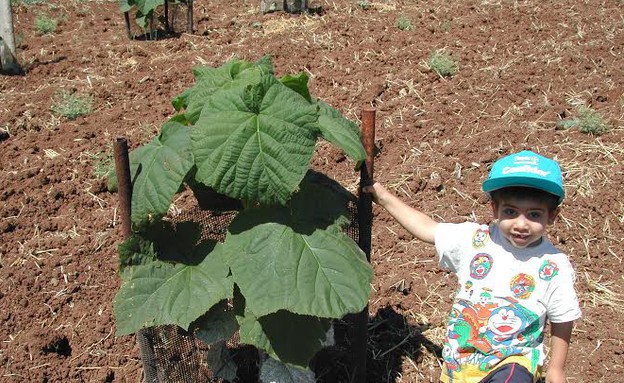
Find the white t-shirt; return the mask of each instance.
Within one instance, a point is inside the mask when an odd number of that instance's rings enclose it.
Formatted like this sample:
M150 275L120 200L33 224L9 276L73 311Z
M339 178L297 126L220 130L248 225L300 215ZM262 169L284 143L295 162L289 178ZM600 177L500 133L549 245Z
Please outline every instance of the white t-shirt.
M547 317L552 323L569 322L579 318L581 313L574 285L575 273L566 255L561 252L545 238L538 246L522 249L515 248L501 234L497 225L481 225L474 223L451 224L441 222L435 232L435 246L441 267L448 269L457 275L459 284L452 308L443 350L444 366L441 378L442 382L478 382L492 370L494 366L512 362L522 364L534 375L540 370L544 360L544 327Z

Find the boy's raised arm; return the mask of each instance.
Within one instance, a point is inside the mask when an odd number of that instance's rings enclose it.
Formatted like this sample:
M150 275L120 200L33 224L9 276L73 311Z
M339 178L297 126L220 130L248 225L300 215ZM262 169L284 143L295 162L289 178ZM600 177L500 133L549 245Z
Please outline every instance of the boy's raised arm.
M427 243L434 244L435 237L435 233L438 223L427 215L409 206L377 182L372 185L363 187L363 191L371 194L374 202L383 207L408 231L417 238Z

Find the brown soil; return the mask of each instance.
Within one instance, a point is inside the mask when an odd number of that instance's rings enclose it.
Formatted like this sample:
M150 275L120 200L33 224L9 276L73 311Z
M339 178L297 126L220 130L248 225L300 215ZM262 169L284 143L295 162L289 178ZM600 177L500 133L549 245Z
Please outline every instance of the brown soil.
M565 172L567 196L560 218L550 232L553 242L568 253L578 272L578 290L585 316L575 326L568 366L568 382L618 382L624 374L624 330L621 319L624 308L623 250L624 246L624 124L624 13L621 1L419 1L399 0L367 1L343 0L316 2L322 11L314 15L259 14L259 0L195 1L195 32L155 41L128 40L118 3L106 1L48 1L33 5L14 5L14 23L19 45L18 58L26 72L24 76L0 76L0 128L8 132L0 135L0 382L137 382L143 379L135 337L116 337L111 301L118 288L116 246L121 237L116 194L109 193L100 174L115 137L126 136L132 148L145 143L174 112L169 100L193 84L191 68L199 63L217 67L233 56L253 61L270 53L278 75L307 71L312 92L356 120L365 106L377 107L377 143L380 149L375 165L375 177L408 201L441 221L490 220L489 207L479 188L490 164L502 154L528 148L559 159ZM455 282L449 274L437 267L432 247L417 243L385 213L376 208L373 235L374 290L370 301L369 382L435 382L439 373L435 352L439 348ZM358 180L352 164L333 148L321 143L313 163L353 190ZM50 111L58 91L63 89L92 97L94 111L71 121ZM562 128L559 122L580 117L576 106L583 103L602 115L612 130L599 136ZM442 48L458 63L458 74L443 79L424 64L431 53ZM42 12L60 21L54 34L40 35L35 32L35 17ZM401 31L396 24L402 16L412 27Z

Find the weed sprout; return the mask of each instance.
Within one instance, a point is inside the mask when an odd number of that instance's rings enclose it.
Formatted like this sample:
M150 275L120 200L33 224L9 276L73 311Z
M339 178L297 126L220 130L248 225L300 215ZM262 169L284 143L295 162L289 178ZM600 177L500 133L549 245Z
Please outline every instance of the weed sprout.
M429 69L435 71L439 76L444 77L450 77L456 74L457 70L457 65L447 52L438 50L429 56L427 61L427 65Z
M78 95L65 90L61 90L56 94L54 103L51 107L52 111L71 120L73 120L80 116L89 115L92 111L92 101L90 97Z
M58 25L58 21L43 13L40 13L36 15L34 22L34 27L37 34L41 35L50 34L55 32Z

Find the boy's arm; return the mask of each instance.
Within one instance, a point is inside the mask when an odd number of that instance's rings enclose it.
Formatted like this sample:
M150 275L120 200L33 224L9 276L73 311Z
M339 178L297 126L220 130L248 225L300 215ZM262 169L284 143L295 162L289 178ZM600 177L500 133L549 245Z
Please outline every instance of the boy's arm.
M375 202L386 209L404 228L417 238L427 243L434 244L435 237L435 233L438 223L425 214L411 207L405 203L396 196L386 189L380 184L376 182L371 186L364 187L363 191L371 194Z
M565 383L566 380L564 367L566 360L573 327L573 321L568 322L556 323L551 323L551 355L547 372L546 381L548 383Z

